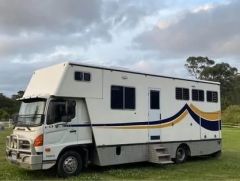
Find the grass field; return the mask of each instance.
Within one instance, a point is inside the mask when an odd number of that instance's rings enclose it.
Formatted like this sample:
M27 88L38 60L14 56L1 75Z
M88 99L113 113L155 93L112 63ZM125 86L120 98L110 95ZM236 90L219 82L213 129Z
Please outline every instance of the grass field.
M69 178L69 180L240 180L240 129L234 128L223 128L223 155L219 158L210 158L212 157L196 158L192 159L186 163L177 165L178 164L174 164L165 166L154 165L149 163L142 163L108 167L98 167L92 166L84 170L80 176L76 177ZM5 131L0 131L0 180L59 180L54 170L42 171L29 171L21 169L7 163L5 159L5 137L10 133L10 129Z

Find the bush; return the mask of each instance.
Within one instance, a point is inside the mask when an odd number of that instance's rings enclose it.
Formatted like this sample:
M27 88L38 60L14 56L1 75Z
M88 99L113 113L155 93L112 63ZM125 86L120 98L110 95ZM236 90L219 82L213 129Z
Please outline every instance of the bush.
M222 115L222 118L223 124L234 125L240 125L240 106L238 105L232 105L230 106L226 109L225 110Z
M9 119L9 114L4 110L0 109L0 120L5 120L5 121Z

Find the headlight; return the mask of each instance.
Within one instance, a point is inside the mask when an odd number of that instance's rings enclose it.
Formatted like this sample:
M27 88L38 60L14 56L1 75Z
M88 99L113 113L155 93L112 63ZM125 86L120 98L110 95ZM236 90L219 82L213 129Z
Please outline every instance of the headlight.
M14 140L14 147L16 150L17 146L17 140Z
M12 148L14 148L14 144L12 139L10 146Z
M11 143L11 148L12 148L16 149L17 147L17 140L15 139L13 139Z

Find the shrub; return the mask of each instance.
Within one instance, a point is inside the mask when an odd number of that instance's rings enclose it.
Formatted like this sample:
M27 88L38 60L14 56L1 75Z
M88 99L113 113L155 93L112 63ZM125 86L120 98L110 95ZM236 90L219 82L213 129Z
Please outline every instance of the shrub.
M4 110L0 109L0 120L8 120L9 118L9 114Z
M230 106L226 109L225 110L222 115L222 118L223 124L236 125L240 125L240 106L238 105L232 105Z

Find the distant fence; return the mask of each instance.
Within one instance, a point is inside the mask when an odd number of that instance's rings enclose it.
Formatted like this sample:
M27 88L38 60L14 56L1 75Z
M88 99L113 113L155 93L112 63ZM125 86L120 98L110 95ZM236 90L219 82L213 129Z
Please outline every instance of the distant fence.
M11 128L12 126L11 122L12 124L12 120L10 119L7 121L2 121L1 119L0 124L0 130L6 128Z

